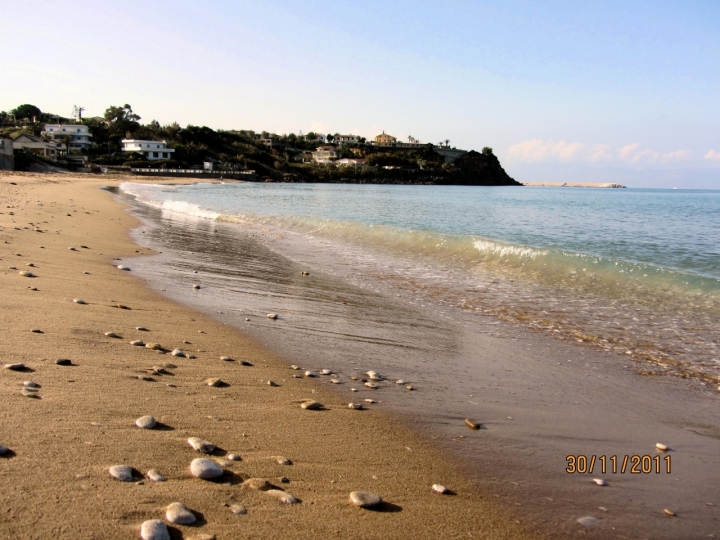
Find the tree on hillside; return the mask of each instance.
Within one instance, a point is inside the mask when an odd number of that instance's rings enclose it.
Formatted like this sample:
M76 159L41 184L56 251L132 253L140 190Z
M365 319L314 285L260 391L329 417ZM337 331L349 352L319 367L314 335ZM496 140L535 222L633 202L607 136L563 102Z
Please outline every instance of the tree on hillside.
M9 112L15 116L16 120L20 120L27 119L35 122L35 118L39 118L41 114L41 110L37 107L33 105L29 104L23 104Z
M326 137L327 142L330 143L335 139L334 135L330 134L329 133Z
M493 155L493 149L490 147L487 146L482 149L482 154L485 155Z
M137 121L142 118L133 112L130 104L126 104L120 107L112 106L106 109L104 117L109 124L109 128L111 136L118 137L123 137L126 132L132 132L138 129L140 125Z

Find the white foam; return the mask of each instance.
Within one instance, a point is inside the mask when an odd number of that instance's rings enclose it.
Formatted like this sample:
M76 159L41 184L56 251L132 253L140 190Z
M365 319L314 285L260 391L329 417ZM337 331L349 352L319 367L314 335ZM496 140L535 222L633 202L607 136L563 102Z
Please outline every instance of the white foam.
M548 251L536 249L528 247L524 247L502 244L486 240L476 240L472 243L476 249L482 253L489 253L502 256L509 256L526 257L534 259L540 256L544 256L548 254Z

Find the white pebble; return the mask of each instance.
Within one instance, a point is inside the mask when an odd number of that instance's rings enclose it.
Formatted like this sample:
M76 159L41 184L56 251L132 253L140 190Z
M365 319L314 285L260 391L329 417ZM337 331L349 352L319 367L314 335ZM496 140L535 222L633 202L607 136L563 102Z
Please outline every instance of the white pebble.
M279 315L276 313L269 313L268 315L267 313L267 318L274 320L278 319Z
M576 520L579 524L586 526L592 526L598 523L600 520L594 517L590 516L586 516L580 518Z
M132 471L132 467L125 465L116 465L109 468L109 474L115 478L121 481L126 482L130 482L133 480Z
M662 452L666 452L668 449L668 447L664 444L660 443L656 443L656 449Z
M166 478L161 475L156 469L152 469L147 472L146 477L155 482L162 482L166 481Z
M198 284L194 284L193 287L193 289L197 289L196 290L201 288L202 287Z
M180 349L174 349L171 354L172 356L179 357L184 357L186 356L185 352Z
M317 377L317 375L315 372L308 370L306 371L305 372L305 376L308 377L312 378L313 377Z
M368 398L368 399L363 400L367 403L373 404L378 403L373 399Z
M134 340L130 342L131 345L136 346L144 347L145 345L145 343L143 341L139 340Z
M397 385L402 385L406 384L406 381L402 380L404 379L400 379L395 381Z
M235 504L234 504L230 506L230 510L233 514L238 515L243 515L247 513L247 511L244 506Z
M120 336L113 332L106 332L103 334L107 337L114 338L119 338Z
M230 454L228 454L227 458L232 461L240 461L241 459L239 455L232 453Z
M333 374L333 371L329 369L323 369L322 371L321 369L321 374L324 375L329 375Z
M154 417L149 415L138 418L135 422L136 426L143 429L152 429L156 427L157 423Z
M433 484L432 486L432 490L437 493L444 494L448 491L446 487L439 484Z
M363 384L365 387L373 389L378 389L379 387L377 384L369 382L367 382Z
M130 270L130 268L126 266L122 265L117 265L117 268L121 270L128 271Z
M84 299L79 298L72 299L74 303L80 304L82 305L87 303L83 300Z
M264 492L267 495L276 498L280 502L284 504L295 504L298 502L297 499L290 494L284 491L276 489L271 489Z
M352 491L349 496L351 502L357 506L364 508L368 508L376 506L382 503L382 498L378 495L370 492L362 491Z
M607 482L605 480L598 478L594 478L592 481L599 486L607 486Z
M168 521L175 524L188 525L195 523L196 517L192 511L188 507L183 504L178 502L174 502L167 506L165 516Z
M171 540L169 532L165 523L161 520L153 519L154 520L149 520L142 523L140 533L142 540Z
M203 453L209 454L215 450L215 445L198 437L190 437L187 441L190 446L197 451Z
M34 381L24 381L23 384L25 387L34 388L38 386Z
M349 403L348 406L349 409L360 410L362 409L362 404L358 403Z
M357 388L351 388L351 390L350 388L351 392L356 392L358 391Z
M322 404L314 400L306 400L301 404L301 408L309 410L313 410L322 408Z
M213 479L223 475L224 471L218 464L211 460L206 458L196 458L191 462L190 467L191 474L197 478L206 479Z
M289 459L285 457L281 456L273 456L273 459L280 465L292 465L292 461Z

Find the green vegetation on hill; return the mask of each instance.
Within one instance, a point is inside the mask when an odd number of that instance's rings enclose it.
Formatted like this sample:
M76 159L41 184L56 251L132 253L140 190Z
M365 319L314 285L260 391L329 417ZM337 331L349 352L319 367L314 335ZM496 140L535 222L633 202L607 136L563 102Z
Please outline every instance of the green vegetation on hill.
M140 124L141 117L128 104L121 106L110 106L103 117L78 120L88 127L93 136L93 146L88 151L89 161L102 165L163 168L187 168L200 166L204 161L214 161L216 170L247 169L254 170L259 180L285 182L375 183L469 185L519 185L504 170L490 148L485 147L481 153L471 151L450 163L429 144L425 146L401 147L375 146L362 142L335 147L339 158L357 158L366 160L359 168L313 163L309 153L325 143L315 133L279 135L242 130L214 130L210 128L190 125L183 128L176 123L163 126L154 120L146 124ZM26 104L8 113L0 113L0 133L11 131L17 132L21 125L29 132L39 135L42 127L37 118L57 120L57 116L43 113L36 107ZM150 162L141 154L123 153L121 141L125 138L167 141L168 146L175 150L171 159ZM23 124L16 120L10 127L12 116L31 115L36 122L30 122L28 116ZM335 137L328 135L326 139L330 141Z

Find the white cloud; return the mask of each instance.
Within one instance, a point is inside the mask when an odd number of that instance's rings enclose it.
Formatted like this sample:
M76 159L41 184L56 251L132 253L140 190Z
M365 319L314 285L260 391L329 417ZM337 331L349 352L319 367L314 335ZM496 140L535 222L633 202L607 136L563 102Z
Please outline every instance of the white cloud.
M515 144L508 149L507 157L512 160L530 163L549 162L559 162L563 163L576 162L596 163L618 161L635 164L647 164L668 163L686 159L691 153L687 150L680 150L664 153L650 149L642 149L638 143L631 143L614 151L610 145L604 144L587 145L581 142L572 142L537 139L533 139ZM720 153L710 152L706 155L706 159L720 159Z
M704 159L714 161L720 161L720 152L716 151L712 149L705 154Z

